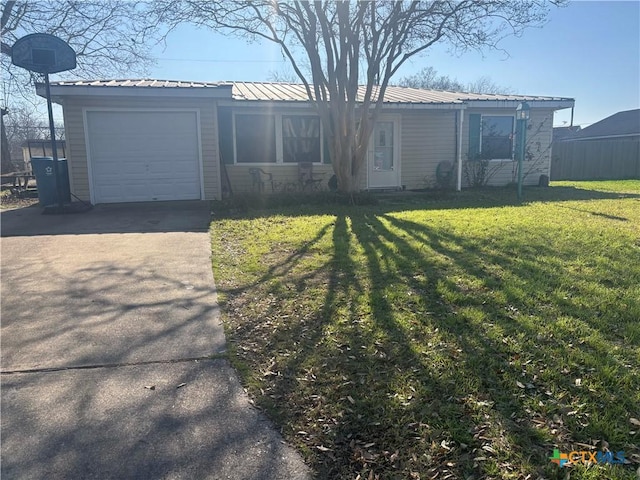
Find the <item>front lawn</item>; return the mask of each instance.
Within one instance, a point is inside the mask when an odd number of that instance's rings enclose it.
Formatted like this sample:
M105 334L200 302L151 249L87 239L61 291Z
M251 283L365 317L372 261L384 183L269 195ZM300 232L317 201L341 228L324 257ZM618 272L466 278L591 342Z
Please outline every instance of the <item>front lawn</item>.
M516 205L512 190L467 191L440 201L417 195L380 196L379 205L352 207L336 205L283 207L214 220L211 225L214 269L232 361L256 405L265 410L289 441L299 449L319 478L477 479L486 478L563 478L570 469L572 478L634 479L640 458L640 181L618 182L564 182L547 189L525 189L526 204ZM559 467L548 459L554 452L604 450L623 452L628 464Z

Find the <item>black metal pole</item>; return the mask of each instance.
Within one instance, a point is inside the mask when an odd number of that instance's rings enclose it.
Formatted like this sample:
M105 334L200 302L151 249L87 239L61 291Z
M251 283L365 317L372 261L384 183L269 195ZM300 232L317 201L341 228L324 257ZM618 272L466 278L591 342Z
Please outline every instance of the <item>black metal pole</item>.
M56 186L56 194L57 204L60 214L63 209L63 200L61 192L61 186L60 175L58 165L58 159L56 142L55 137L55 131L52 108L49 79L48 73L45 73L45 81L48 113L52 152L54 177Z

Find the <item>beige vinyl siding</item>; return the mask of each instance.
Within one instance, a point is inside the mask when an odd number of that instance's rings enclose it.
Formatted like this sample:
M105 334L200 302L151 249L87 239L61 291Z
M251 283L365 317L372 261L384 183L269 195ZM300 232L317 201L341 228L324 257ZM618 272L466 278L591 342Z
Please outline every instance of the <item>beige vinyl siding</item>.
M273 175L274 188L276 193L284 191L288 183L292 187L298 185L298 166L289 164L285 165L266 164L257 167L268 173ZM226 165L227 170L233 193L241 193L254 191L251 175L249 173L249 168L256 168L256 166L248 165ZM333 170L331 164L313 164L313 174L314 178L321 180L319 189L323 190L328 190L327 183L333 174ZM265 188L264 193L272 193L270 184L265 179Z
M79 114L74 107L68 105L68 101L63 102L63 119L65 131L67 163L71 193L85 201L90 201L89 185L84 133L83 116L81 108Z
M456 165L456 115L454 111L417 110L403 113L401 119L401 160L400 164L402 183L408 189L421 189L435 186L437 164L443 161L449 161Z
M70 186L73 194L86 201L90 200L89 186L90 182L88 170L83 115L83 108L98 109L159 109L198 109L200 118L200 136L205 200L220 198L219 155L216 119L217 115L215 101L210 99L152 97L136 98L111 96L107 97L91 96L65 97L63 104L63 112L67 145L67 152L70 180Z
M523 168L524 178L524 185L538 185L540 175L549 175L550 171L553 116L553 109L532 108L527 130L527 148L534 156L533 160L525 160ZM500 161L496 160L488 162L491 175L489 186L504 186L517 181L517 161ZM497 109L466 109L464 116L462 158L463 164L467 161L469 149L469 114L496 115L515 115L515 110ZM463 187L468 185L463 173Z

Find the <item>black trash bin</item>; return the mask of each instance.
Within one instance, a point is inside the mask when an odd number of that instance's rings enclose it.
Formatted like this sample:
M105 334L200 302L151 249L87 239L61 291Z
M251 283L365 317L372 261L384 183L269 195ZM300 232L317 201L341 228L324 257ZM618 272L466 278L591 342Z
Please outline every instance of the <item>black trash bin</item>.
M32 157L31 162L37 185L38 195L40 205L44 207L58 204L56 189L55 174L53 168L53 157ZM58 160L58 174L61 185L60 191L63 203L70 203L71 199L67 162L64 157Z

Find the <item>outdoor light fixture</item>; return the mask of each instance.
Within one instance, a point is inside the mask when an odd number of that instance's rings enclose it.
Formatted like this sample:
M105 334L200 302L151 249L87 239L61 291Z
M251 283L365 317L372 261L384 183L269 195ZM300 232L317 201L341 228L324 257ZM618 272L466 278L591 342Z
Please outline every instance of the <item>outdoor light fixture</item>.
M516 109L516 120L529 120L530 118L530 107L528 103L524 102L520 103Z
M523 166L523 162L525 154L526 138L527 122L530 117L530 106L525 102L520 103L516 109L517 130L518 148L518 179L517 190L518 200L521 202L522 198Z

